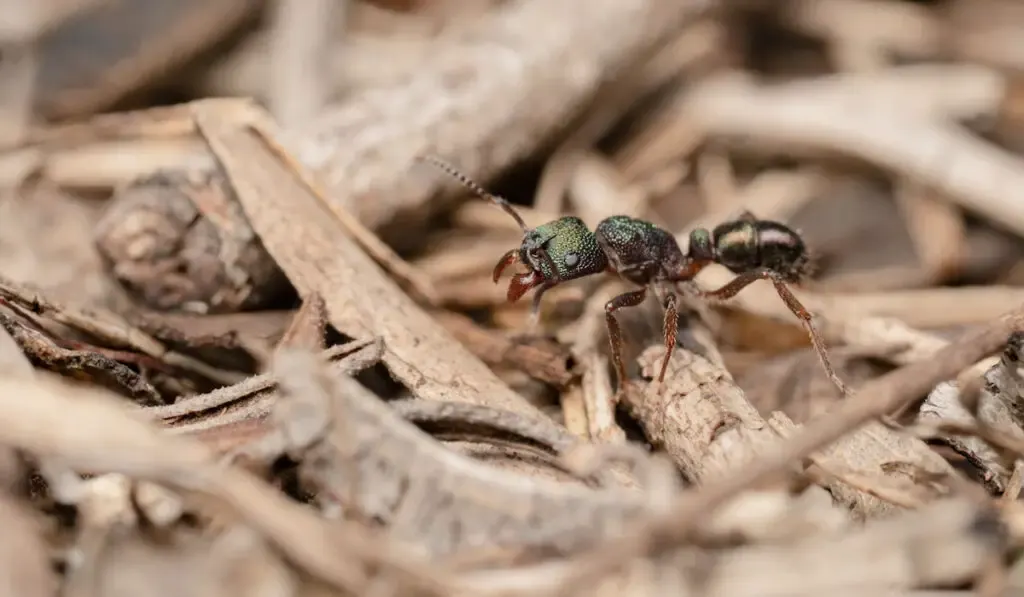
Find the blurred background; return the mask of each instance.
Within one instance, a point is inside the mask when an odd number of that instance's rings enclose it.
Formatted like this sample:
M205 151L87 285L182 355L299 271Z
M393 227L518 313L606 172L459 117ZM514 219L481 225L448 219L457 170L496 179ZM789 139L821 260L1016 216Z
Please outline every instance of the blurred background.
M504 362L495 331L514 332L526 326L529 300L509 305L489 277L495 261L521 239L516 223L486 202L411 169L411 152L439 153L482 184L513 199L531 226L571 212L591 226L615 212L643 217L685 239L688 229L725 222L744 210L794 226L814 252L814 274L803 283L803 293L830 343L850 349L836 357L845 376L864 379L901 362L899 341L858 338L843 325L856 315L884 317L941 339L1012 308L1024 299L1024 108L1020 75L1024 62L1024 5L1013 0L801 0L656 3L630 0L583 2L468 0L52 0L45 2L2 0L0 17L0 178L6 187L0 207L0 275L45 288L53 296L115 309L207 315L279 311L295 304L286 281L257 246L240 265L249 277L245 291L230 288L201 214L178 207L222 183L189 175L198 149L162 133L136 132L112 145L117 130L96 125L98 115L175 105L210 97L255 98L283 131L299 160L324 177L334 201L350 210L431 286L430 308L456 335L496 368ZM802 330L765 282L717 313L715 331L727 363L758 407L779 408L803 395L829 392ZM569 346L597 280L552 290L541 317L548 335ZM647 326L631 336L658 335L656 311ZM713 271L706 286L728 280L722 271Z

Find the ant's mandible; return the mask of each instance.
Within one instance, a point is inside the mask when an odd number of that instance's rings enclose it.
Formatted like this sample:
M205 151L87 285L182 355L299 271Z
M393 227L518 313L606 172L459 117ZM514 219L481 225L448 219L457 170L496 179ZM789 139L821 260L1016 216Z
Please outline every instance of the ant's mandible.
M848 390L831 365L823 340L813 324L811 314L789 290L788 284L798 282L807 274L809 253L800 235L782 223L758 219L749 212L743 212L737 219L720 224L711 231L701 228L690 231L688 251L684 254L673 235L649 222L624 215L611 216L601 221L592 233L578 216L566 216L530 229L506 199L490 193L449 164L435 157L425 156L418 159L435 165L481 197L494 203L515 219L524 234L521 246L504 254L494 268L493 277L495 283L507 267L517 262L524 264L528 271L514 275L507 289L507 299L513 303L535 288L530 318L536 323L543 294L549 289L563 282L605 272L614 273L642 288L615 297L606 304L605 309L611 351L621 390L628 383L621 355L622 332L614 313L620 309L641 305L653 284L690 282L707 264L718 263L737 275L733 280L716 290L698 292L703 299L725 301L756 280L769 280L792 313L802 321L827 376L845 396ZM665 352L658 376L659 383L663 381L675 345L678 328L677 293L670 288L663 299Z

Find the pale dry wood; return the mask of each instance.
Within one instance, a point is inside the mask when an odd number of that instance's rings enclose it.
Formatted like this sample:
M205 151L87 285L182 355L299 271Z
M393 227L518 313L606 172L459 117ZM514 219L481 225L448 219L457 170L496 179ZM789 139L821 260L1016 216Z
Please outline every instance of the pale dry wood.
M615 419L615 395L608 367L609 361L602 353L602 346L607 346L607 333L603 315L605 303L616 295L620 289L618 284L605 284L594 292L586 302L576 330L572 332L572 353L582 368L580 387L583 397L583 405L589 437L620 444L626 440L624 431Z
M787 3L782 12L783 22L798 31L826 38L830 41L870 48L887 57L894 55L921 57L932 57L940 51L943 31L933 12L926 7L909 3L887 0L796 0Z
M896 199L907 226L925 274L926 286L937 285L957 274L967 249L966 226L962 212L958 207L932 193L927 189L908 183L900 185L896 195Z
M576 596L586 595L643 597L661 595L738 597L761 595L781 595L803 597L877 595L881 597L964 597L975 593L938 589L970 582L983 569L987 559L1002 554L1007 544L1019 540L1019 531L1012 531L1008 540L1000 534L1000 524L1009 524L1019 513L1002 515L987 505L959 498L930 505L925 509L874 522L852 533L824 534L788 545L754 545L712 552L681 546L657 558L625 560L618 566L581 579L576 561L557 561L513 569L473 571L463 576L462 584L478 591L504 591L511 595Z
M1005 314L988 324L964 334L961 338L933 354L931 359L906 366L866 383L851 397L809 425L804 430L778 449L741 468L733 475L705 488L689 506L692 512L709 507L733 494L781 471L794 462L816 450L827 446L863 425L888 414L920 396L945 379L954 376L961 370L1003 346L1011 333L1024 331L1024 305L1013 311ZM690 524L685 517L680 517L680 528Z
M30 288L0 279L0 298L21 308L35 312L55 322L90 334L115 346L125 346L171 365L203 376L209 379L228 384L238 381L239 374L216 368L194 358L171 349L164 344L130 323L120 315L110 310L97 308L81 308L75 305L63 305L50 301Z
M0 21L0 39L3 43L22 42L37 39L58 26L67 19L72 17L77 13L103 1L104 0L52 0L42 3L20 0L1 0L0 5L0 14L5 15Z
M447 7L445 3L431 2L404 13L395 12L364 2L350 2L346 14L340 16L334 28L345 27L344 34L332 39L321 75L330 87L328 91L332 97L349 95L355 90L363 90L393 84L428 65L438 45L458 42L460 36L476 25L481 15L494 6L494 0L460 1ZM269 77L271 34L266 30L259 30L246 37L236 49L222 56L214 57L212 64L197 74L198 95L204 97L257 97L265 93Z
M848 130L863 128L861 123L849 117L846 110L851 110L867 123L884 115L900 121L909 116L914 122L927 121L927 117L961 120L999 116L1009 92L1009 85L1004 75L993 69L971 64L951 65L925 65L897 66L881 72L847 73L800 80L764 89L757 87L743 73L719 72L695 86L681 87L647 118L642 129L616 151L615 160L627 178L632 179L688 156L702 143L728 132L740 138L749 125L726 123L732 110L760 110L761 101L780 112L765 122L749 127L752 138L763 145L770 139L763 136L779 117L797 118L799 123L791 126L808 128L802 135L820 136L818 127L828 124L824 148L834 151L834 144L861 138L870 146L884 145L894 133L886 123L869 124L871 132L861 131L851 136ZM898 146L902 152L919 153L932 146L904 139ZM940 172L948 162L923 164L923 168ZM829 122L829 118L842 118L845 124L840 133L838 124ZM805 145L788 143L788 150L806 149ZM758 120L748 113L736 118ZM918 157L923 160L935 157L930 153ZM808 112L802 109L805 101L812 107ZM813 115L818 124L806 123ZM714 105L727 100L733 102L722 106ZM825 113L819 123L818 112ZM820 150L821 143L811 145Z
M411 544L429 558L454 555L463 550L489 547L570 550L612 534L646 510L642 494L618 488L596 491L553 481L531 478L499 470L440 445L433 438L402 419L401 415L348 375L328 372L317 360L317 390L291 393L273 407L278 423L252 451L293 454L304 463L299 473L313 486L323 507L339 506L366 519L384 521L390 536ZM564 431L555 442L565 449L576 441ZM292 384L312 383L307 374ZM307 429L307 433L286 433L287 429ZM309 417L313 412L323 412L325 417ZM314 364L315 357L302 357Z
M270 74L267 92L269 110L277 122L285 128L307 126L319 113L328 98L327 82L322 75L327 59L333 30L340 28L336 20L347 11L349 2L330 0L273 0L274 9L270 35Z
M1024 52L1017 42L1022 32L1024 14L1019 3L1014 0L981 0L973 1L958 0L945 4L936 16L943 30L948 51L961 60L985 65L1017 73L1024 65Z
M36 87L35 83L39 66L39 58L35 42L18 45L0 45L3 51L3 58L0 62L0 147L15 146L23 140L34 121L33 102Z

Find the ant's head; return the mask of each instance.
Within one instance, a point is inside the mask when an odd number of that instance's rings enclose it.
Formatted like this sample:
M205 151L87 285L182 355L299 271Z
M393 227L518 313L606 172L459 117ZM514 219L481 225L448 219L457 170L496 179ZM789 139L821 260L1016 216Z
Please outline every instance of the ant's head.
M565 216L532 229L525 229L521 248L509 252L499 262L494 271L495 283L506 266L516 261L525 264L529 271L513 277L508 290L508 299L513 302L535 287L544 284L551 286L559 283L602 272L607 266L607 261L594 235L580 218L573 216Z
M790 281L796 281L807 274L810 258L806 245L798 233L782 223L758 219L746 212L741 218L721 224L714 229L710 235L715 261L736 274L757 269L769 269L781 274Z
M529 269L526 273L516 274L510 282L507 293L508 300L513 303L534 288L542 285L553 286L562 282L601 272L607 267L607 261L594 235L579 217L566 216L531 229L507 200L501 197L491 194L447 163L432 157L422 157L421 160L430 162L458 180L476 194L495 203L515 220L523 232L523 240L519 248L508 251L497 263L493 272L493 278L496 283L502 272L510 265L518 261Z

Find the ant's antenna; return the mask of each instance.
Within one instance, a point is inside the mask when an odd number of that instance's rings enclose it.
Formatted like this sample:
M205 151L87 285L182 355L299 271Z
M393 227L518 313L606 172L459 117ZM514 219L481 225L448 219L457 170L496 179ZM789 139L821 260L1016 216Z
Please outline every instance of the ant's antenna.
M490 200L500 207L507 213L514 218L523 231L527 232L530 230L522 218L509 202L502 197L493 194L487 191L480 185L461 172L450 164L434 156L419 156L416 160L428 162L437 167L457 180L470 190L482 198Z

